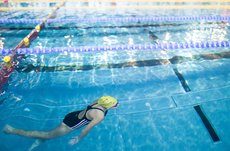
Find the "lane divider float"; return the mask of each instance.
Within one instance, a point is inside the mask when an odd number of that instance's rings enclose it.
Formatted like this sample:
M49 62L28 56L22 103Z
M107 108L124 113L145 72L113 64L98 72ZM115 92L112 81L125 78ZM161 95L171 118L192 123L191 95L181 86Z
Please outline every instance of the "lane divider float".
M68 19L47 19L46 22L49 23L81 23L106 22L110 22L108 23L115 22L129 22L133 23L134 22L138 23L143 22L150 22L173 21L230 21L230 16L180 16L174 17L170 16L166 17L167 16L163 17L125 17L107 18L86 18ZM29 23L33 24L35 23L39 23L43 20L41 19L0 19L0 23L17 23L15 24L23 23L21 24Z
M39 33L44 27L44 26L48 19L52 18L52 17L60 7L64 5L65 3L65 1L63 1L60 5L55 8L52 12L48 14L49 15L31 31L19 44L9 52L7 57L6 55L3 59L3 61L4 61L0 70L0 90L2 90L4 85L6 84L10 76L13 72L15 69L17 62L24 56L18 56L17 50L20 48L28 48L33 40L36 39Z
M176 49L198 49L217 48L229 48L230 46L230 41L212 41L208 42L189 42L191 43L185 42L181 43L175 42L164 43L152 44L142 44L128 45L124 45L104 46L89 46L69 47L63 47L43 48L25 48L17 49L17 54L39 54L56 53L60 53L71 52L75 53L84 52L92 52L111 51L119 51L134 50L138 50L142 51L149 50ZM11 49L2 49L4 50L0 50L0 55L6 55L11 53Z

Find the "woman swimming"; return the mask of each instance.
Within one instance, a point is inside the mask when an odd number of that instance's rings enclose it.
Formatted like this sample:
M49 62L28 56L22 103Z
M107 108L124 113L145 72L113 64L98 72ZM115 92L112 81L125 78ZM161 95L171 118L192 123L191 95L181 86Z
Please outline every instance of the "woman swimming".
M52 130L47 132L43 131L28 131L20 129L15 128L9 125L6 125L3 130L5 133L19 135L27 137L35 138L43 140L51 139L57 137L62 136L71 132L76 129L80 128L83 126L87 126L81 131L80 135L75 137L69 141L69 144L73 145L77 143L85 137L91 129L102 121L106 115L108 110L117 106L118 105L118 101L114 97L108 96L103 96L97 100L87 107L86 109L78 111L72 112L66 115L61 124L56 128Z

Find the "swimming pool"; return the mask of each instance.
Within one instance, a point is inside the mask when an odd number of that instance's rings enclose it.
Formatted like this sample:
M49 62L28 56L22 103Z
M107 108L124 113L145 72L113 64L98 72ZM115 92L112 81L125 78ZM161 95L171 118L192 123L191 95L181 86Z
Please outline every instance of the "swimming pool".
M230 132L229 128L230 122L229 118L230 112L230 73L229 48L210 48L202 49L198 48L178 49L98 51L96 52L35 54L26 56L12 74L1 96L0 124L1 128L7 123L19 128L34 130L48 130L53 128L61 122L65 114L82 108L92 101L103 95L110 95L116 97L120 102L119 108L112 110L101 124L95 127L83 141L72 147L68 145L69 139L79 133L80 130L59 138L47 141L33 150L79 150L90 151L94 149L100 151L108 151L121 150L125 151L180 150L205 150L227 151L230 146L229 140ZM77 22L47 23L45 27L31 44L29 48L71 47L90 46L110 46L140 44L154 44L162 42L177 42L181 43L192 41L196 42L217 41L229 41L230 37L229 31L229 21L182 20L178 21L124 22L113 21L107 22ZM190 16L229 16L229 11L222 9L181 9L177 10L167 9L160 10L154 9L92 9L88 10L84 9L67 11L61 7L55 15L55 19L135 17ZM0 38L4 44L4 48L14 48L37 24L28 24L1 23ZM0 140L1 150L18 151L29 149L34 140L27 138L0 133ZM47 16L50 10L28 11L1 11L0 18L9 19L40 19ZM214 134L210 134L199 113L199 106L204 113L220 140L215 140ZM46 7L55 4L41 3L36 3L32 6ZM76 3L68 1L64 7L69 7ZM100 6L101 4L89 3L90 6ZM158 3L161 7L167 4ZM156 5L157 3L145 3ZM125 3L117 3L118 6Z

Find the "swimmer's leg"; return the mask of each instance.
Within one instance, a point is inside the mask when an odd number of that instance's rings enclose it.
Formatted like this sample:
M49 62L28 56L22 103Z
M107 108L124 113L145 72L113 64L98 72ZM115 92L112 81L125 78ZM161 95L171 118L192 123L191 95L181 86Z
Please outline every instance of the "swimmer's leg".
M20 129L17 129L9 125L6 125L3 130L5 133L18 135L28 137L42 139L49 139L64 135L70 132L71 131L73 131L70 128L63 123L61 123L58 127L52 130L47 132L43 131L28 131Z

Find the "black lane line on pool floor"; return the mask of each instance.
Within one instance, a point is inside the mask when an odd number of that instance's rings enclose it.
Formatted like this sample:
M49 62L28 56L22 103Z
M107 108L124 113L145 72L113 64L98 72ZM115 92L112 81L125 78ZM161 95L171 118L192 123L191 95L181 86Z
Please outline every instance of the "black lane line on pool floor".
M218 135L217 134L209 121L202 110L200 106L201 105L196 105L198 106L194 106L194 108L203 122L210 135L211 136L213 141L216 142L220 141L220 139Z
M194 108L197 113L201 119L204 125L209 133L211 137L214 142L220 141L220 140L217 134L212 126L210 122L202 110L200 106L201 105L196 105L198 106L194 106ZM173 70L179 80L182 85L182 86L186 92L190 92L191 90L188 85L182 74L180 73L176 67L174 67Z
M64 30L68 29L68 30L72 28L83 29L95 29L100 28L104 29L106 28L110 29L119 28L138 28L155 27L172 27L185 26L189 25L194 24L194 22L188 23L157 23L159 24L148 23L140 24L142 23L138 22L134 25L116 25L98 26L90 26L86 27L78 26L51 26L51 25L46 27L46 30ZM21 24L19 23L16 24L20 27L18 27L10 26L13 23L9 23L5 24L8 26L3 26L5 25L0 23L0 30L31 30L35 28L33 27L25 27L25 26L23 23L21 28L19 25ZM220 25L224 24L220 21L214 21L212 22L206 22L202 24L203 25L211 25L216 24ZM197 23L198 24L197 26L201 25L201 24ZM51 23L47 22L50 24L53 24ZM33 23L30 24L34 25ZM27 25L28 26L28 22Z
M198 105L193 107L201 119L204 125L209 133L209 135L213 138L211 139L215 142L220 141L220 138L219 137L212 126L212 125L202 110L200 106L201 105ZM185 91L186 92L190 92L191 90L188 85L182 74L180 73L176 67L174 67L173 70L177 77L180 81L180 82L183 87Z
M193 107L201 119L204 125L209 133L209 134L214 142L216 142L220 141L220 139L212 126L210 122L202 110L200 106L201 105L198 105ZM224 58L228 58L230 57L230 53L227 51L228 52L224 52L218 53L208 54L194 55L193 58L199 60L202 58L202 59L207 60L219 59ZM178 70L176 66L173 66L173 70L180 82L183 88L186 93L191 91L191 90L188 84L183 76ZM184 62L186 60L192 61L191 60L193 59L189 58L189 59L185 57L178 56L174 56L173 58L167 60L172 64L176 64ZM149 33L152 34L155 36L154 33ZM157 39L159 38L157 37L156 37Z
M198 106L194 106L194 108L197 113L201 119L204 125L212 138L213 141L215 142L220 141L220 140L217 134L211 124L207 117L205 115L200 106L201 105L196 105ZM229 52L223 52L221 53L208 54L194 55L193 57L196 61L196 59L200 60L202 58L205 60L209 60L225 58L229 58ZM179 72L177 67L175 66L174 65L173 70L175 74L179 80L183 88L186 93L191 91L191 90L188 84L182 74ZM193 59L180 56L175 56L172 58L167 60L171 63L169 64L176 64L181 63L187 60L191 61ZM154 33L149 33L150 35L153 34L154 36ZM157 39L159 38L157 37L156 37Z
M95 69L104 69L119 68L138 67L147 67L170 64L168 63L174 64L179 64L190 61L196 61L209 60L222 59L224 58L229 59L230 57L230 52L223 52L219 53L214 53L208 54L194 55L191 57L175 56L169 59L154 59L137 61L118 63L108 64L88 65L82 65L82 66L74 64L67 65L47 66L37 66L32 64L28 64L20 66L19 66L15 69L19 72L23 72L28 73L33 71L40 72L52 72L71 71L87 71ZM185 85L187 84L184 79L185 84L184 84L186 89L184 90L189 90L190 88ZM183 77L181 74L180 76L178 71L178 77Z
M182 74L180 73L176 67L174 67L173 70L180 82L182 86L186 92L190 92L191 90L188 85Z

